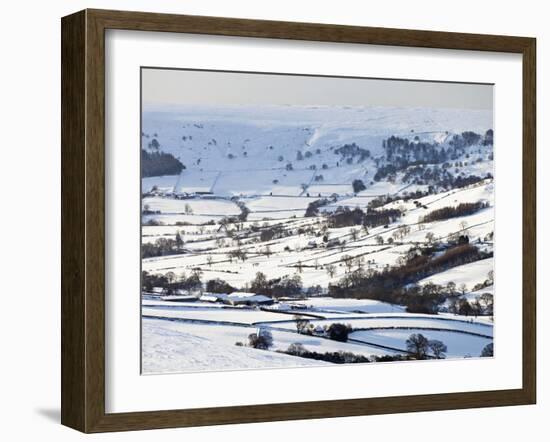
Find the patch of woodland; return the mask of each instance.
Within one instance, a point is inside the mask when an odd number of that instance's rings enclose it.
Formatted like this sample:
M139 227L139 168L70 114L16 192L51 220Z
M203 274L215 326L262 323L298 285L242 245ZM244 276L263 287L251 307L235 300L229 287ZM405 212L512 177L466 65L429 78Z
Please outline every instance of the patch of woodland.
M490 203L482 201L471 203L467 202L454 206L448 206L434 210L425 215L421 218L420 222L425 223L449 219L459 217L468 216L488 207Z
M142 148L141 153L141 177L147 177L169 175L178 175L185 167L179 160L169 153L158 151L149 152Z
M398 264L394 266L388 266L379 271L372 269L365 270L361 268L347 274L336 284L329 284L329 296L340 298L351 298L374 299L395 304L406 305L410 311L428 313L437 313L439 305L452 295L442 290L431 290L425 287L421 288L415 288L415 284L422 279L457 266L492 257L492 252L485 252L473 245L460 243L444 246L412 247Z

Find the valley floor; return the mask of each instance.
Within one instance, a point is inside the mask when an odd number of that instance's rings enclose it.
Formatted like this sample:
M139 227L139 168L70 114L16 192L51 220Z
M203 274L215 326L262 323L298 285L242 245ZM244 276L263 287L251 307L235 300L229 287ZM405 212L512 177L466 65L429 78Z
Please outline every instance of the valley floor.
M401 307L375 301L320 297L306 299L286 304L281 308L242 308L196 303L183 303L150 299L144 299L142 314L142 369L145 374L174 372L209 371L260 368L285 368L330 364L322 360L315 360L283 353L293 344L300 344L306 351L320 353L346 352L370 358L387 356L408 355L406 341L411 334L419 333L430 339L437 339L448 346L447 358L478 357L485 346L492 342L493 330L492 322L486 318L468 318L452 315L426 315L405 313ZM348 325L352 330L346 343L335 341L322 334L307 335L297 332L296 318L306 319L314 327L342 323ZM248 335L269 331L273 339L273 345L266 350L247 347Z

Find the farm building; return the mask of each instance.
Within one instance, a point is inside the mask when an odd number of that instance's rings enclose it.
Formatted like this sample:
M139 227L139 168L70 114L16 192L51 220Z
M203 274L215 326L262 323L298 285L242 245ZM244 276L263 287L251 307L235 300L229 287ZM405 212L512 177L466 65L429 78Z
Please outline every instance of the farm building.
M204 302L221 302L226 303L228 300L228 295L226 294L222 294L205 292L199 299Z
M235 292L228 295L228 300L230 304L237 305L269 305L274 303L273 299L267 296L259 294L244 292Z
M200 298L198 294L192 294L187 291L181 290L176 290L175 289L174 294L171 295L161 296L161 300L165 301L180 302L191 302L196 301Z

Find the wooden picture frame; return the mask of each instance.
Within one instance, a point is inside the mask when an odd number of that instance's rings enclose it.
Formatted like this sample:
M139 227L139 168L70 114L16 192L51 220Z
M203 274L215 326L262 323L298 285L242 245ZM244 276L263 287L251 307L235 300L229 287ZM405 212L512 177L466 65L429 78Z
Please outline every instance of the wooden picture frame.
M536 81L536 41L532 38L302 23L99 10L85 10L62 18L62 384L62 424L84 432L99 432L317 418L530 404L536 401ZM184 33L410 47L503 52L521 54L523 67L523 348L522 360L523 384L519 389L291 403L109 414L105 412L105 148L105 33L107 29Z

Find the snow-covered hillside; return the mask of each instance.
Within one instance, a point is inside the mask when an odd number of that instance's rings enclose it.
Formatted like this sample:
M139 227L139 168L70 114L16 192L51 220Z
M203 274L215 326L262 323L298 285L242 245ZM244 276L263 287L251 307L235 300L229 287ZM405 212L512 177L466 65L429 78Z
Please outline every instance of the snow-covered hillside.
M144 110L142 122L142 148L152 150L158 149L171 154L182 162L186 168L179 178L168 179L164 177L157 186L164 188L169 180L175 191L192 193L197 191L211 192L217 195L236 195L265 194L297 196L303 193L303 185L332 186L310 190L311 194L350 193L350 188L343 189L335 185L350 185L355 178L370 182L376 171L375 159L383 154L382 141L390 136L418 137L416 141L445 143L453 135L467 130L482 134L492 127L492 113L488 111L465 111L450 109L272 106L255 107L243 106L225 106L216 108L196 107ZM348 164L334 149L351 142L370 152L370 157ZM143 185L144 192L156 184L152 179L145 179ZM315 181L315 177L322 174L322 181ZM290 163L293 170L287 170Z
M293 366L330 363L342 358L354 362L440 357L437 349L420 355L411 349L408 339L413 333L447 345L447 357L466 357L492 354L492 344L494 194L492 112L448 109L286 106L226 106L217 108L201 107L145 108L143 115L142 148L155 162L168 153L181 162L182 172L142 178L143 359L145 372L163 372ZM227 300L214 295L242 291L267 295L273 305L229 306ZM251 347L247 340L261 329L270 331L269 351ZM342 326L350 331L346 341L335 342L331 335L331 326ZM179 292L198 297L168 302L158 295ZM308 330L297 330L301 320L307 320Z

